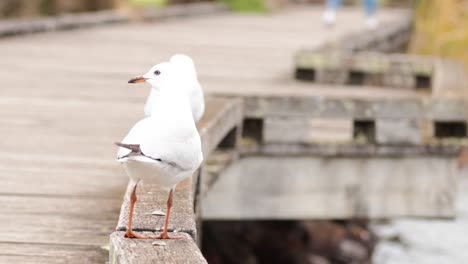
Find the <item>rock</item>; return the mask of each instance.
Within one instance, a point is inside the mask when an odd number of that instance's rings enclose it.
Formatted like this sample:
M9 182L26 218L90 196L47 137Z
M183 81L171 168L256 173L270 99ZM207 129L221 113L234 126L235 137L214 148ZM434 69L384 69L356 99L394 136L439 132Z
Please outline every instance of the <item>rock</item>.
M309 263L312 264L330 264L330 262L325 258L321 256L313 254L311 254L311 256L309 258Z
M350 263L352 262L357 263L364 263L369 257L368 252L365 246L357 242L348 239L344 239L346 240L341 241L339 245L340 258L342 258L345 262L346 263Z
M367 220L350 220L348 221L211 221L203 223L203 239L202 244L203 254L209 263L247 263L251 264L262 263L334 264L357 263L355 264L369 263L375 244L375 236L369 231Z

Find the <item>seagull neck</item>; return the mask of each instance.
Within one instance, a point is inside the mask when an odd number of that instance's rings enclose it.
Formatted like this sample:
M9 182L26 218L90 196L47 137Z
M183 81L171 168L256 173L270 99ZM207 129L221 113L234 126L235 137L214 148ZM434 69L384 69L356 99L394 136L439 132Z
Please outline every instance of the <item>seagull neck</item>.
M152 113L169 113L172 115L179 115L184 116L186 115L192 119L190 103L188 96L185 92L181 92L176 89L152 89L152 95L153 99L152 108Z

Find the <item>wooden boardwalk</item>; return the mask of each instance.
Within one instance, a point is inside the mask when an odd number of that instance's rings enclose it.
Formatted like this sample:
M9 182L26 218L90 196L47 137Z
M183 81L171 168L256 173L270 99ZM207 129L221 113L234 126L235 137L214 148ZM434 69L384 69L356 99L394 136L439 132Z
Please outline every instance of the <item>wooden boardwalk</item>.
M198 67L201 82L208 93L223 90L251 89L265 92L289 86L302 87L292 81L293 55L299 48L316 46L354 31L363 30L363 16L360 9L345 9L340 13L339 22L333 29L324 28L320 21L321 9L308 7L287 10L277 13L258 15L225 14L152 23L115 25L83 30L40 34L0 40L0 121L1 125L0 176L0 263L104 263L108 257L107 247L110 233L114 230L127 181L114 159L116 150L112 143L122 138L132 124L142 117L144 99L149 92L147 87L126 85L126 79L145 72L152 64L168 59L173 53L187 53L193 57ZM403 10L383 10L380 15L383 21L397 21L408 14Z

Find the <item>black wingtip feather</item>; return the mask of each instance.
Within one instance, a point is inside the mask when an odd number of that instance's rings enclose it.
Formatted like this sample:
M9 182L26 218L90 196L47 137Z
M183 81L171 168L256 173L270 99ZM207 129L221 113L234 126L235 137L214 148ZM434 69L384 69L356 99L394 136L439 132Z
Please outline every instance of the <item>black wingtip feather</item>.
M141 153L140 145L136 144L126 144L118 142L115 142L115 146L116 144L117 146L131 150L133 152L137 153Z

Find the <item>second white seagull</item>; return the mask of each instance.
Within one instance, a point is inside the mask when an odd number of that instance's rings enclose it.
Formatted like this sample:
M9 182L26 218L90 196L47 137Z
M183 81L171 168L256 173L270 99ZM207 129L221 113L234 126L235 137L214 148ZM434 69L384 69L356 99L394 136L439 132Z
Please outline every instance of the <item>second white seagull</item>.
M176 67L180 73L179 78L183 78L187 85L181 86L187 93L189 97L192 114L194 121L197 122L201 119L204 113L205 108L204 95L202 88L198 80L195 65L193 61L189 56L181 54L175 54L170 59L170 63ZM149 95L144 109L145 116L151 116L152 112L152 106L155 102L156 91L152 90Z

